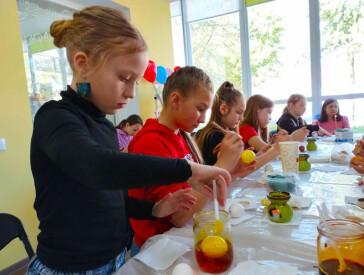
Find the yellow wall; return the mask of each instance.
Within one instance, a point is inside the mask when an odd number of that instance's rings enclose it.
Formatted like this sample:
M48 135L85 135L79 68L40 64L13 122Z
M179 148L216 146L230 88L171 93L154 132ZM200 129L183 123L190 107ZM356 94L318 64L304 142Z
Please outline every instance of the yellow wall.
M170 68L174 68L173 50L173 46L171 25L169 0L112 0L129 8L130 8L131 21L141 32L148 45L149 51L149 59L154 61L157 67L159 65ZM143 79L138 86L141 111L141 115L144 120L147 118L154 117L154 97L155 91L151 83L148 82Z
M6 138L7 151L0 151L0 212L4 212L13 214L19 217L22 221L33 245L35 247L38 223L35 212L32 206L33 204L35 195L29 160L30 142L32 126L24 65L22 54L21 38L18 20L16 1L0 1L0 36L2 41L0 45L0 137ZM7 248L0 252L0 270L18 261L27 257L27 255L20 241L13 241Z
M7 150L0 152L0 211L16 215L22 220L34 249L36 248L36 239L38 223L33 205L35 195L33 181L30 169L29 156L30 141L32 129L29 100L27 93L27 88L18 19L16 1L0 1L0 34L1 40L0 51L0 138L6 138ZM131 17L134 24L142 32L149 47L150 59L155 61L157 65L173 68L173 54L169 4L169 0L114 0L118 3L130 8ZM14 239L0 254L0 270L5 268L27 257L20 241ZM154 91L151 83L143 80L139 86L139 91L141 114L143 118L153 117L154 105Z

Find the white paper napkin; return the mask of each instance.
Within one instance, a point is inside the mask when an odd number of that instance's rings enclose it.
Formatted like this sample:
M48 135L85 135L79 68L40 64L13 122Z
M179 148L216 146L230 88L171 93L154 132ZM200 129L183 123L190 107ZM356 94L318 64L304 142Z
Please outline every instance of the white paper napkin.
M313 163L324 163L331 162L331 156L329 155L311 155L309 159L310 162Z
M352 168L349 168L349 169L342 171L341 174L348 175L356 175L360 176L358 175L361 175Z
M302 211L295 211L294 210L293 215L292 219L289 222L285 223L278 223L274 222L269 219L268 214L266 214L262 220L262 221L272 225L283 226L295 226L300 224L302 217Z
M166 237L159 240L151 246L143 251L137 254L134 258L139 260L150 267L157 271L159 270L163 270L171 266L177 259L188 251L190 251L190 247L182 243L172 240Z
M296 208L306 208L310 206L312 202L312 198L303 197L292 194L291 195L291 199L289 201L290 206Z
M229 209L232 204L237 203L241 203L244 207L245 210L249 209L253 209L256 208L257 200L258 199L246 197L242 197L240 198L227 198L226 200L225 207L225 211L229 212Z
M364 209L364 201L359 201L358 199L364 198L364 194L362 197L355 197L345 196L345 203L349 204L356 205Z
M241 263L240 263L228 274L231 275L250 275L254 274L261 275L296 275L298 271L297 267L289 266L285 266L265 265L261 265L254 261L246 261Z
M237 218L230 218L230 224L233 225L237 225L241 223L254 217L254 215L246 213L244 213L241 217Z
M243 197L241 198L229 198L226 200L225 207L225 211L229 212L230 206L233 204L237 203L241 203L244 207L245 210L250 209L254 209L256 206L257 200L253 198ZM237 218L230 217L230 224L233 225L237 225L241 223L254 217L254 215L247 213L244 211L243 215L241 217Z

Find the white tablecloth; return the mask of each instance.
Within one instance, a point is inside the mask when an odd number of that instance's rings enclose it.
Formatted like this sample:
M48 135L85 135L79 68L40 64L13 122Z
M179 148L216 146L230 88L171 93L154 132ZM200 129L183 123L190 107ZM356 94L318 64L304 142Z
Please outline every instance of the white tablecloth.
M362 196L362 188L356 184L357 175L350 175L342 174L342 171L349 169L348 164L330 163L312 163L311 171L307 173L300 173L297 189L292 193L300 196L313 198L313 202L309 208L303 209L303 217L299 226L274 226L263 222L264 216L264 209L260 205L260 199L266 195L270 190L261 180L262 168L245 178L235 180L229 190L228 196L232 198L245 197L255 198L257 202L256 207L252 210L248 210L250 214L255 214L254 218L232 227L234 251L234 260L230 270L222 274L227 274L240 262L248 260L254 260L260 263L267 263L279 265L290 265L297 266L300 274L318 274L316 245L318 218L318 214L315 204L324 200L330 210L333 205L345 205L345 196ZM165 233L170 238L185 243L193 249L181 257L168 269L157 272L138 261L134 259L129 260L116 274L170 274L176 264L183 262L190 264L197 274L206 274L199 269L194 256L192 223L191 221L182 228L173 228ZM307 152L312 156L329 155L336 143L330 142L318 142L318 152ZM142 249L148 247L164 235L157 235L150 239ZM281 162L277 160L271 162L275 171L281 170ZM323 167L337 167L334 171L325 172ZM206 207L213 208L213 204L209 203Z

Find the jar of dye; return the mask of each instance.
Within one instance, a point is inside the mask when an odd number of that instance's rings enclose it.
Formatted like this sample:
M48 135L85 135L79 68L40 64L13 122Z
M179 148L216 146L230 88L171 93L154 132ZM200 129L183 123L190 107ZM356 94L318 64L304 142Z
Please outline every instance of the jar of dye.
M233 245L231 235L231 225L228 223L230 218L229 213L223 210L219 210L219 223L222 226L217 230L216 218L213 210L204 210L193 215L193 226L195 246L195 255L197 263L201 270L208 273L219 273L227 271L230 267L233 261Z
M317 249L319 269L319 274L345 274L349 275L360 274L364 274L364 226L358 223L352 221L346 220L332 219L334 220L327 220L326 223L320 222L317 228L318 232L317 243Z

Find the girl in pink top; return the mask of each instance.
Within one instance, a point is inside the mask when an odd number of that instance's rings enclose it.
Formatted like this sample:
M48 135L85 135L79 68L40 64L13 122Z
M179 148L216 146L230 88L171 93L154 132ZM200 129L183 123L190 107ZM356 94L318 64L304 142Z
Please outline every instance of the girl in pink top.
M143 121L141 117L136 114L132 114L134 115L130 115L127 119L122 120L116 128L117 133L118 137L119 147L120 151L125 152L127 152L128 145L132 139L135 134L141 129L143 125Z
M312 122L314 123L311 124L318 125L330 133L333 134L336 129L339 128L350 128L350 125L347 117L345 116L340 115L338 102L334 99L326 99L322 107L322 108L319 119Z

